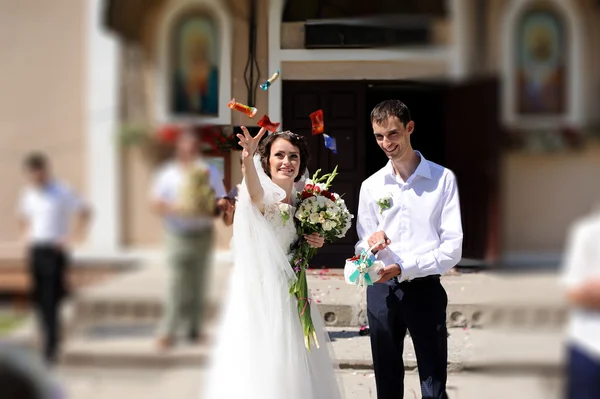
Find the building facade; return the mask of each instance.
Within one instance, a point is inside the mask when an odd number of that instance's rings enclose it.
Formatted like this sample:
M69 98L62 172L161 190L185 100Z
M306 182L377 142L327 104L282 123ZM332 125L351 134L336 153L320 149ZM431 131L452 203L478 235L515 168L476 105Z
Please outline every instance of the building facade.
M43 3L48 12L42 26L27 6L12 6L14 31L21 37L41 26L49 31L31 42L45 51L26 53L23 41L7 50L14 62L3 64L8 92L25 95L21 102L5 98L4 117L0 119L7 157L2 159L7 190L1 195L3 225L10 226L19 185L18 164L23 153L35 147L46 150L54 160L59 173L88 195L97 213L88 247L96 251L116 253L131 249L155 247L161 240L159 222L147 206L148 187L156 162L142 146L121 146L118 139L125 126L144 126L149 133L180 121L223 126L254 125L263 113L286 129L310 136L310 112L323 108L327 132L338 140L338 156L325 149L320 137L308 137L314 157L311 168L341 166L336 190L346 192L350 207L355 206L360 182L385 162L374 146L367 118L375 102L395 96L410 106L417 126L413 143L428 158L451 167L458 175L465 225L465 257L519 264L526 262L554 262L560 257L569 223L588 212L600 198L600 184L594 183L600 171L600 147L592 133L598 121L600 70L600 5L592 0L545 1L525 0L449 0L408 2L401 6L365 5L360 2L313 1L253 0L164 0L61 2L54 0ZM349 253L353 238L330 247L320 259L329 267ZM242 180L236 154L221 159L230 186ZM231 98L258 108L257 118L251 119L226 107ZM42 109L50 109L30 117L30 98L37 98L37 87L46 87ZM282 77L265 92L256 87L279 68ZM44 85L32 78L43 61L50 64ZM232 230L218 226L221 247L225 249ZM14 230L8 226L0 240L14 241Z

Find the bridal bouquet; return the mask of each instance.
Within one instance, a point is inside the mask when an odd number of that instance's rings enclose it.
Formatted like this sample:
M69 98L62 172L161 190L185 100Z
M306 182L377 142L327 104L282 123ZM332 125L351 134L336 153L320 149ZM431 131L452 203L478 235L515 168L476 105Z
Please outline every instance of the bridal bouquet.
M338 194L327 191L337 174L337 165L332 173L319 176L320 170L316 171L311 179L307 179L303 191L298 194L299 203L295 215L298 236L302 237L314 233L320 233L328 243L345 236L351 225L351 221L354 216L348 210L344 200ZM292 255L291 262L297 278L290 288L290 294L296 296L298 300L298 309L301 323L303 328L306 348L310 351L312 339L317 347L319 346L310 312L306 271L309 265L309 261L316 255L318 249L311 247L306 241L301 240Z
M192 216L213 216L216 211L216 201L215 194L210 184L210 171L206 168L200 168L198 167L189 172L179 194L178 202L181 210L186 214Z

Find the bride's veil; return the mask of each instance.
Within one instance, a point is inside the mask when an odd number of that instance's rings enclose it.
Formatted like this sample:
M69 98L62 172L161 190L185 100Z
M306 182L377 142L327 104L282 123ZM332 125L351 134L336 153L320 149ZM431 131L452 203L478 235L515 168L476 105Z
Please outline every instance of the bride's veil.
M234 266L226 297L223 302L221 324L216 335L216 346L212 354L202 399L231 398L274 398L297 399L315 398L315 393L327 392L325 397L335 399L340 397L333 375L332 365L328 355L327 336L321 336L323 347L309 354L305 348L296 302L290 298L289 287L296 278L284 250L279 243L277 233L262 213L266 206L280 202L285 198L285 191L271 181L262 168L260 158L256 154L254 162L264 193L261 205L257 207L251 200L245 181L241 183L233 227ZM321 317L314 304L314 318ZM323 320L316 320L322 326ZM327 335L321 327L322 334Z

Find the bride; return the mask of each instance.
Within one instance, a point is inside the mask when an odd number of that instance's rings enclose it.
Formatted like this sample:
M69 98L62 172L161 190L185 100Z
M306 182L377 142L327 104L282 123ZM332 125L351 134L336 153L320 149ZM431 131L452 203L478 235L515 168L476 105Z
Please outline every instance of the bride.
M267 137L258 145L266 129L262 130L253 138L243 126L243 134L237 136L242 147L244 178L239 193L234 222L234 266L222 317L202 399L244 398L249 399L341 399L328 346L326 332L316 305L309 306L321 347L306 349L295 296L290 296L289 287L295 276L288 259L291 247L298 238L294 224L295 198L294 184L304 174L308 161L308 149L304 138L291 132L278 132ZM325 241L317 234L303 237L313 247L321 247ZM289 212L290 220L284 221L282 212Z

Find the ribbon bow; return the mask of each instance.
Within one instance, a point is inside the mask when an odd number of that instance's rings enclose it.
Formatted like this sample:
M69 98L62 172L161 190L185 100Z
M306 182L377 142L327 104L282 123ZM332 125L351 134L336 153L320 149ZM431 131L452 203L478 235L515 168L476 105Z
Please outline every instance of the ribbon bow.
M348 278L350 282L355 283L360 277L359 285L363 287L363 280L368 286L373 285L372 280L367 270L372 266L375 259L374 255L371 253L374 248L386 241L380 240L367 250L363 250L360 255L358 255L350 259L356 266L356 269Z

